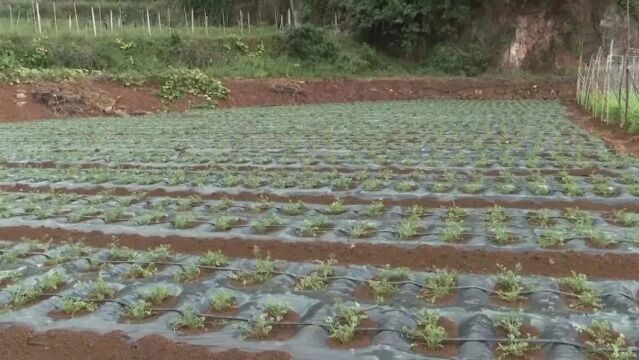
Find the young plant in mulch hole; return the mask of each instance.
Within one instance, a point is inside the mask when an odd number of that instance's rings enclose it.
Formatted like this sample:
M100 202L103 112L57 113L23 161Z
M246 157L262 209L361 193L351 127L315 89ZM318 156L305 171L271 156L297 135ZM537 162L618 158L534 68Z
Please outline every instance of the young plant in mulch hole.
M445 211L444 220L444 221L459 222L463 221L467 215L466 211L463 209L456 206L451 207Z
M274 302L267 305L264 309L252 323L249 329L247 329L248 334L247 338L251 339L274 340L283 341L293 336L295 329L295 325L278 325L278 323L294 323L299 321L299 316L291 309L290 305L283 302Z
M61 316L59 317L74 317L77 315L82 315L94 312L98 309L98 305L94 302L87 300L78 299L64 298L61 306L59 311Z
M550 227L555 225L556 221L553 216L551 211L547 209L541 209L537 211L531 211L526 214L529 222L533 225L539 227Z
M538 347L526 340L537 338L538 333L536 329L524 324L521 313L512 312L505 315L498 319L497 327L498 331L497 338L506 338L508 342L499 343L496 350L498 355L498 359L529 358L537 358L531 353L539 351ZM539 357L544 357L540 353Z
M580 329L582 340L585 344L591 347L585 351L590 352L596 355L604 355L606 359L617 360L632 360L636 359L636 355L634 349L624 335L615 331L608 321L595 319L588 327Z
M249 208L251 212L256 213L262 213L268 210L273 206L273 202L271 202L267 196L261 195L258 200L252 203Z
M598 311L602 309L603 305L599 291L594 288L588 280L586 275L575 273L573 270L572 276L561 279L560 283L563 288L575 294L575 297L571 297L565 298L571 308L588 311Z
M133 220L135 224L141 226L157 224L162 222L167 216L165 212L161 210L156 209L152 209L135 216Z
M516 184L516 179L512 173L505 171L500 172L501 177L497 183L497 189L499 193L506 194L512 194L518 191L518 188Z
M284 215L291 216L297 216L301 215L306 212L307 208L306 204L303 201L299 200L294 202L292 201L284 205L283 206L281 210Z
M567 208L564 212L564 217L570 221L578 227L585 228L591 228L594 224L594 220L590 213L587 211L576 208Z
M196 195L192 195L185 198L177 199L176 202L177 210L182 211L188 211L192 209L194 207L202 203L202 198Z
M386 210L383 201L376 201L371 203L370 203L365 209L363 213L365 216L373 217L377 217L382 216L385 212Z
M410 192L415 191L419 188L419 184L414 181L410 180L403 180L396 182L393 186L394 189L400 192Z
M138 252L128 247L122 246L117 245L117 243L112 243L109 247L109 259L115 261L129 261L133 259L138 256Z
M6 271L0 271L0 289L1 289L7 286L11 285L16 282L22 277L22 273L26 268L27 267L23 267L18 269Z
M557 248L562 246L566 243L567 239L567 234L563 229L553 228L546 228L540 236L539 234L537 241L539 246L543 248Z
M622 189L610 183L608 179L601 175L592 175L591 180L593 184L593 192L597 195L605 197L614 197L620 195Z
M219 250L217 251L209 251L201 256L198 261L199 264L204 266L219 267L227 265L229 262L229 258L225 255Z
M471 235L464 234L465 230L463 226L463 221L446 221L444 225L441 229L440 235L442 240L448 243L461 242Z
M370 333L362 331L358 331L358 328L364 326L372 327L375 323L369 320L368 316L360 307L359 303L349 304L340 303L336 305L336 311L334 315L326 318L325 322L329 332L329 338L328 345L332 347L347 347L351 348L358 347L364 347L370 344L372 340Z
M482 175L478 174L474 174L469 176L469 181L465 182L461 185L461 192L471 194L476 194L482 192L486 188L486 184L484 179Z
M252 231L258 234L263 234L278 230L283 227L283 220L275 214L270 214L258 220L256 220L250 223L250 227Z
M634 213L629 212L624 209L619 209L621 210L616 210L612 212L608 215L607 220L615 225L627 227L633 227L639 224L639 217Z
M119 206L109 208L102 211L102 219L107 223L113 223L117 222L122 221L124 214L124 208Z
M138 263L130 265L132 266L122 275L126 279L143 279L152 277L156 274L158 270L156 266L152 263L146 264L136 264Z
M216 231L229 231L242 222L242 219L236 216L230 215L224 215L217 218L210 223Z
M500 271L496 277L495 295L497 300L510 304L515 304L524 300L525 298L523 294L526 289L523 278L520 274L522 269L521 264L517 263L513 269L509 269L502 265L498 264L497 266Z
M330 185L333 191L342 191L350 189L352 186L353 182L352 178L344 176L341 176L336 178L331 181Z
M334 272L333 267L337 262L334 257L330 256L327 260L316 260L317 269L312 272L308 275L300 278L298 283L294 286L296 291L317 291L323 289L328 285L328 278L333 275Z
M365 180L361 182L361 187L363 191L373 192L380 191L387 187L387 185L383 180L376 178L370 178Z
M109 299L114 298L116 293L116 289L115 289L105 282L101 274L100 274L95 282L90 283L90 287L89 291L87 295L88 299L94 301Z
M421 223L421 217L415 216L410 214L409 216L401 220L398 226L397 233L401 240L409 240L415 238L418 234L421 228L422 230Z
M274 275L275 268L275 264L271 259L269 254L265 257L261 257L260 251L258 247L254 247L254 254L256 258L254 268L249 270L243 270L235 272L229 275L231 279L237 282L244 287L252 285L259 284L271 279Z
M77 223L93 218L101 214L102 211L100 209L92 207L88 207L86 208L81 208L75 211L70 212L67 216L67 221L70 223Z
M175 280L178 282L194 282L198 280L201 274L200 268L195 264L187 264L189 265L184 265L180 267L180 271L175 275Z
M574 197L583 196L585 192L579 185L576 179L572 176L565 172L562 172L559 176L559 180L562 184L562 193L566 194L566 195Z
M355 296L365 300L372 298L378 303L383 302L397 290L398 286L397 282L407 281L411 279L411 272L409 268L403 267L394 268L386 267L377 274L371 279L367 281L367 286L357 289Z
M550 194L551 189L547 182L546 178L538 172L530 175L528 181L528 187L531 193L538 195L546 195Z
M171 225L176 229L186 229L194 227L197 224L195 223L197 219L195 215L191 213L177 213L170 221Z
M200 329L206 330L206 317L196 313L192 306L186 306L180 310L180 314L178 318L171 323L171 327L172 327L174 331L182 333L189 333L189 331L196 331Z
M314 215L304 219L299 229L298 230L301 236L308 237L318 237L331 228L331 224L328 219L328 218L322 215Z
M432 303L452 301L455 293L455 288L458 284L458 276L456 272L446 269L441 269L435 268L433 273L427 277L423 290L419 296L419 297Z
M416 322L416 326L411 329L405 326L402 330L403 336L411 342L411 348L416 352L424 355L455 356L457 353L457 346L453 344L447 345L444 344L444 339L448 337L457 337L457 327L454 323L447 319L442 317L435 311L423 308L415 314Z
M609 233L602 230L591 228L584 229L580 233L584 235L589 246L596 248L605 249L615 248L618 244L618 242L613 235Z
M363 221L358 222L353 222L346 230L349 238L354 239L368 238L374 235L377 230L374 223Z
M324 212L325 214L332 215L339 215L345 213L347 210L343 203L342 199L337 198L335 201L325 208Z

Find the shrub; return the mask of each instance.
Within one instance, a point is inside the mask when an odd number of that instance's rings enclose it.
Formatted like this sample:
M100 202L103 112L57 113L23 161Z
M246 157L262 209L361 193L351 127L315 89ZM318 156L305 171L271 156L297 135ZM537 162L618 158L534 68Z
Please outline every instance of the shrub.
M304 25L300 27L290 30L286 35L285 39L286 49L288 56L305 61L313 62L328 61L333 62L337 55L337 47L326 35L325 31L319 28L308 25Z
M452 75L476 76L486 72L489 62L489 57L485 50L479 45L472 45L462 48L452 45L442 44L435 47L425 61L425 66L430 69L436 71L440 71Z
M200 70L196 69L173 69L169 74L167 79L161 88L160 95L164 98L171 101L181 98L188 94L204 97L208 100L223 99L228 95L229 91L221 82L208 76Z

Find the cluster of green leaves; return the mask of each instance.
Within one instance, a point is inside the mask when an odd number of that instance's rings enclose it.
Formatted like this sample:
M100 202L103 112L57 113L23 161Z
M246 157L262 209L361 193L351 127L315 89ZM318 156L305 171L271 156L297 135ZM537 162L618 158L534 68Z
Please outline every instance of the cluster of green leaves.
M308 275L301 278L299 280L294 289L298 291L309 290L316 291L325 288L328 283L328 278L334 273L333 266L338 262L335 258L331 256L326 260L317 260L315 261L318 265L317 269Z
M353 340L356 334L358 326L369 317L360 308L359 303L350 304L338 303L335 314L336 315L327 317L325 321L329 331L329 337L343 344L345 344Z
M403 267L393 268L387 267L374 276L374 278L368 281L368 285L371 289L376 302L382 302L396 290L398 286L398 282L409 280L411 277L411 272L409 268Z
M498 327L503 329L508 340L506 343L499 343L497 349L500 353L499 359L522 358L528 352L535 349L534 344L528 342L523 338L524 334L522 332L523 321L521 313L510 313L501 317L498 322ZM532 338L530 334L525 334L528 339Z
M453 292L454 288L458 285L458 275L456 272L446 269L441 269L435 268L433 272L426 280L424 288L420 296L428 300L433 303Z
M576 297L575 302L571 306L581 309L585 309L597 311L603 309L603 303L599 291L594 288L588 280L586 275L573 272L572 271L572 276L561 279L561 284L565 286L575 293Z
M198 69L173 69L169 74L160 91L160 96L171 101L181 98L188 94L202 97L211 102L226 98L230 92L227 88L223 86L221 82L210 77Z
M256 259L254 268L249 270L243 270L235 272L230 275L230 278L240 282L243 286L247 286L265 282L273 277L275 269L275 264L271 259L269 254L265 257L261 257L259 248L255 246L254 251Z
M598 351L604 351L600 349L605 349L605 354L609 359L616 360L631 360L636 358L636 355L632 347L628 346L626 338L623 334L617 334L612 328L609 322L602 320L593 320L591 324L581 331L591 338L587 343Z
M441 318L439 314L432 310L422 308L415 315L417 323L414 329L403 328L403 332L405 336L415 342L423 343L430 349L436 350L443 348L443 341L446 337L448 335L445 328L439 324Z
M509 269L499 264L497 266L500 271L497 275L496 280L496 295L501 299L507 302L516 302L524 299L523 293L526 289L523 280L523 278L520 273L522 269L521 264L517 263L514 269Z
M268 304L264 310L252 324L250 331L250 335L257 337L265 337L269 335L273 329L274 324L283 320L286 315L291 311L290 305L283 302L273 302L275 303Z

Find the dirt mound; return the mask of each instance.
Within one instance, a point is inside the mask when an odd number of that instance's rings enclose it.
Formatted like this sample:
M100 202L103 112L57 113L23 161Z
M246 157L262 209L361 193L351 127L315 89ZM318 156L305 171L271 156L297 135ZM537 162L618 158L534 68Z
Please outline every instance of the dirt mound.
M32 95L35 102L45 105L56 115L70 116L77 115L94 115L102 113L107 115L126 116L127 114L123 109L115 107L116 101L107 93L97 89L80 86L76 83L62 83L58 84L47 84L35 86L32 91Z

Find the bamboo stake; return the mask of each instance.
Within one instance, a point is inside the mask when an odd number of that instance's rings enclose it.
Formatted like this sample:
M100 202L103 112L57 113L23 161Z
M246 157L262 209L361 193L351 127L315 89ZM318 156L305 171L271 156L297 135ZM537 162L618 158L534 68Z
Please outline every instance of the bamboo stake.
M194 11L192 7L191 10L191 31L193 34L195 30L194 23Z
M118 21L120 32L122 29L122 14L121 7L118 7L119 14Z
M153 35L152 34L151 30L150 17L149 11L148 7L146 8L147 28L149 36Z
M36 17L36 11L35 4L34 0L31 0L33 17L34 23L34 28L37 35L38 33L38 29ZM30 17L29 18L29 14L27 11L27 21L29 21Z
M94 9L95 8L91 7L92 20L93 28L94 37L97 37L97 32L95 18Z
M287 27L290 28L291 28L291 9L289 8L287 12Z
M249 13L248 11L247 16L248 31L249 37L251 34L251 24L250 11Z
M290 4L289 12L292 14L293 24L296 29L298 27L298 23L296 15L296 13L293 0L289 0L289 6ZM290 26L290 20L289 22L289 28Z
M158 11L157 12L158 27L161 32L162 27L161 18L160 12Z
M239 21L241 30L241 35L244 36L244 25L243 12L244 11L240 10L240 17Z
M36 8L37 24L38 32L41 36L42 33L41 18L40 16L39 5L39 4L40 3L36 2Z
M168 26L170 29L171 25L171 8L169 7L167 7L167 16Z
M284 16L282 13L280 16L280 31L283 31L284 27Z
M189 23L188 25L188 20L187 13L185 8L183 8L184 14L185 23L185 27L188 31Z
M226 33L226 25L224 9L223 7L221 12L222 16L222 25L223 33Z
M58 34L57 18L56 9L56 5L55 1L52 3L53 7L54 25L55 29L55 33Z
M79 33L80 31L78 17L76 5L75 1L73 5L75 18L76 28L77 32Z
M275 10L274 13L274 27L277 32L278 29L278 21L277 10Z
M16 26L19 26L20 20L20 16L21 14L20 9L18 9L17 16Z
M8 6L9 6L10 18L11 26L12 30L14 28L13 17L12 6L10 2Z
M112 34L114 31L113 13L112 9L111 8L110 13L110 30Z
M208 24L208 16L206 12L206 9L204 9L204 15L205 29L206 35L209 35Z
M101 10L101 6L99 2L98 6L99 14L98 19L100 26L100 33L103 33L103 20Z
M72 18L71 14L68 14L68 21L69 31L72 31Z

